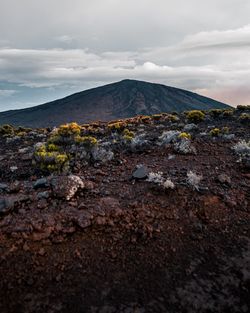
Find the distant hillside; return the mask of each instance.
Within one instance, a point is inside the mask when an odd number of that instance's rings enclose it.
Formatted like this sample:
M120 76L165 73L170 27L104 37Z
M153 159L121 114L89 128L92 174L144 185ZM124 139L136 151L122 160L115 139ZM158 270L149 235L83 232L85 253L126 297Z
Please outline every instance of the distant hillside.
M123 80L123 81L106 85L101 87L91 89L74 94L58 100L30 108L18 110L13 110L0 113L0 125L6 123L18 126L38 127L55 126L68 122L75 121L79 123L84 123L96 120L101 120L106 121L118 118L124 118L142 114L148 115L163 112L181 111L193 109L198 109L227 108L228 105L214 100L188 91L159 84L133 80Z

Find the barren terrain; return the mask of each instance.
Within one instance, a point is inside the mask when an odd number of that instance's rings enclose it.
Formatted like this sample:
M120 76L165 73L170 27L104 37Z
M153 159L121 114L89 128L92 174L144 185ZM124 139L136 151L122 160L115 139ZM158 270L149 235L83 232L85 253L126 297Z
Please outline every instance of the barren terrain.
M106 132L107 123L99 123L95 136L100 143L115 138L109 148L115 155L106 162L73 160L69 172L49 174L34 164L34 145L38 142L46 142L51 130L36 130L20 136L0 136L0 313L18 312L22 313L39 312L98 312L102 313L127 312L250 312L250 225L249 184L250 178L249 155L242 156L232 148L240 141L249 141L249 121L242 123L239 110L234 110L233 116L214 117L207 114L204 120L190 127L191 141L193 152L185 154L176 151L174 140L169 142L162 137L163 133L172 130L182 132L186 125L191 124L182 113L176 120L164 116L154 119L129 120L127 128L137 134L143 134L145 142L134 146L120 142L119 131ZM150 173L158 173L173 183L174 188L165 188L147 179ZM197 185L190 183L187 178L189 171L203 177ZM211 129L227 127L227 131L216 136L210 134ZM67 188L71 183L75 184L72 196Z

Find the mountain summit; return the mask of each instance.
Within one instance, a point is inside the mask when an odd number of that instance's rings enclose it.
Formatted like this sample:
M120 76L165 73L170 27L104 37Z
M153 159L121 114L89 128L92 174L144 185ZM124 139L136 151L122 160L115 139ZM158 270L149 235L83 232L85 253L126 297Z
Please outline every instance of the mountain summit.
M176 88L154 83L127 79L118 82L95 88L76 93L67 97L30 108L18 110L13 110L0 113L0 125L6 123L19 126L40 127L55 126L64 123L74 121L80 123L84 123L96 120L108 121L113 119L129 117L142 114L148 115L158 113L175 111L180 112L185 110L200 109L227 108L228 105L186 90Z

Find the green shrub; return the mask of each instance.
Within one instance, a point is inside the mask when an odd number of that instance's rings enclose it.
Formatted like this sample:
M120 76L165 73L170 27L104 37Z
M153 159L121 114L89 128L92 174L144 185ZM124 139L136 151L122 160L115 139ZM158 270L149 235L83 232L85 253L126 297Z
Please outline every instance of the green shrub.
M250 105L238 105L237 108L237 110L241 111L250 110Z
M0 127L0 135L13 135L14 133L14 128L10 125L6 124L1 126Z
M225 134L229 134L229 127L223 127L221 130L222 133Z
M80 136L81 130L81 126L74 122L70 123L59 126L59 128L55 130L48 140L48 144L63 145L69 145L75 142L77 137Z
M213 129L208 133L213 137L218 137L219 136L221 131L220 130L219 128L215 128Z
M234 110L232 109L228 109L224 110L222 114L223 114L223 117L229 117L233 116L234 112Z
M187 139L191 139L191 135L189 133L183 132L179 134L178 138L183 139L183 138Z
M161 114L154 114L153 116L152 114L152 119L158 121L161 119L163 115Z
M141 117L140 115L140 120L141 122L146 123L150 122L151 118L151 117L146 115L142 115Z
M81 130L81 126L74 122L71 123L62 125L58 128L57 133L59 135L63 137L69 137L73 136L80 135Z
M178 121L179 121L179 117L177 115L173 114L169 114L168 116L167 114L167 117L170 121L174 123Z
M205 117L205 114L199 110L191 110L193 111L188 111L186 114L189 121L192 122L196 123L199 122L203 121Z
M250 122L250 114L248 113L242 113L239 118L239 119L242 123L246 123Z
M40 169L45 170L51 172L63 172L68 166L69 156L65 153L53 152L45 151L47 150L43 151L36 151L34 155L36 163L37 164L39 165Z
M22 127L23 126L18 126L16 129L17 132L23 132L28 133L32 131L32 128Z
M76 136L75 138L75 142L79 144L81 144L89 148L94 146L97 145L98 142L96 138L92 136Z
M112 131L122 131L126 126L126 122L120 121L115 121L117 122L112 122L108 123L107 127Z
M15 135L19 137L24 137L28 134L26 132L22 131L18 132L17 131Z
M221 109L211 109L210 111L209 109L209 114L213 117L219 117L223 112L223 110Z
M62 125L52 133L52 134L48 139L46 143L38 147L34 153L35 162L42 170L46 170L51 172L55 171L56 172L62 172L68 168L69 162L70 157L67 151L67 145L76 143L81 138L81 142L85 141L80 135L81 131L81 127L76 123L71 123Z
M127 129L124 129L123 134L123 139L128 142L131 142L135 136L135 133Z
M56 145L52 143L51 143L47 145L47 151L51 152L55 152L60 150L60 148Z

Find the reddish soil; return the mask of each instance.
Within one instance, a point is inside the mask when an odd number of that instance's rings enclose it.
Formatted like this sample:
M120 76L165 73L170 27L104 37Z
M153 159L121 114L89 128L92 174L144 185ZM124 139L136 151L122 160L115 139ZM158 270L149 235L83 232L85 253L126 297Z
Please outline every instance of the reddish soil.
M139 153L117 150L114 160L106 164L84 166L76 174L88 182L88 188L81 190L69 201L54 197L50 187L34 189L33 184L41 174L31 163L31 159L22 156L17 149L35 144L33 139L22 140L18 145L11 143L7 144L5 138L0 138L0 182L7 184L11 190L0 193L0 199L11 199L14 203L11 210L0 216L0 313L15 312L25 313L34 312L99 312L103 313L122 312L250 312L250 219L249 190L250 172L237 159L231 148L238 140L249 137L249 127L236 123L217 121L222 126L229 124L236 138L229 141L221 138L205 138L198 136L192 140L197 150L197 155L177 155L171 160L167 156L174 153L172 146L155 146ZM130 179L137 164L144 164L151 171L161 171L175 183L176 189L164 191L144 180ZM203 175L199 191L193 190L185 183L188 169ZM217 177L223 173L230 177L230 183L221 183ZM49 191L49 198L38 199L37 194L42 191ZM200 127L203 132L209 124L203 123ZM18 166L17 170L11 172L10 166Z

